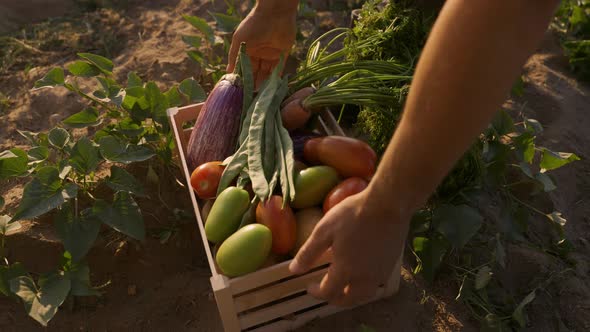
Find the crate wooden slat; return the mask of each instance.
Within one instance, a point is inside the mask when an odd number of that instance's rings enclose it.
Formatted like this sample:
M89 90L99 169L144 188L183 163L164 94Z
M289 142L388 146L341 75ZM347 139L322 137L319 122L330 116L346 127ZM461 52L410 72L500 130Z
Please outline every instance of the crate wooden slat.
M293 275L288 268L290 260L282 262L236 278L228 278L219 271L215 263L212 248L206 238L203 221L200 212L203 202L198 199L190 186L191 171L187 167L185 156L186 148L192 128L186 124L196 119L203 103L177 108L172 108L167 111L177 148L175 156L181 164L196 217L197 225L199 229L212 275L210 280L225 331L230 332L246 331L251 332L279 332L294 329L314 319L323 317L347 309L332 306L312 297L305 292L308 282L320 280L327 271L332 257L327 253L316 262L313 269L302 275ZM370 302L396 293L400 283L401 263L400 256L389 280L378 291L374 298ZM345 136L345 134L329 111L322 111L318 120L318 130L325 134Z

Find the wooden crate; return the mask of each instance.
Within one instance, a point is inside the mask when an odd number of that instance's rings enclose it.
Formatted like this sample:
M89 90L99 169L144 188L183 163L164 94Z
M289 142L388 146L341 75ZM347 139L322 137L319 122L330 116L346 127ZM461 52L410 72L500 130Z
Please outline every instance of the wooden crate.
M212 251L212 247L206 237L200 211L203 202L199 200L190 186L190 173L185 158L186 146L193 127L185 123L196 120L203 103L177 108L172 108L167 111L178 149L176 153L184 172L188 189L212 275L210 280L224 328L226 332L245 331L287 331L298 327L316 318L323 317L346 309L330 305L307 294L306 287L310 281L319 281L327 271L331 259L326 254L308 273L301 275L293 275L288 268L290 261L285 261L240 277L228 278L217 269ZM402 260L398 258L394 271L386 284L380 287L375 297L368 302L392 295L397 292L399 286ZM345 135L330 112L326 111L319 116L319 130L330 135Z

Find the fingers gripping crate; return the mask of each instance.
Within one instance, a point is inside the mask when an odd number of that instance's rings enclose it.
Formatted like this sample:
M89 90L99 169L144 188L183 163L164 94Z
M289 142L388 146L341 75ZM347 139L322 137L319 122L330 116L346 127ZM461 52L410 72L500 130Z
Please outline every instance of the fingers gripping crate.
M212 275L210 280L224 329L228 332L247 331L290 331L314 319L329 315L346 309L330 305L307 294L306 287L311 281L319 281L327 271L331 260L328 255L323 256L308 273L301 275L293 275L288 268L290 260L270 266L240 277L230 278L224 276L216 266L211 246L207 241L200 211L203 202L198 200L190 185L191 170L188 169L185 158L186 148L192 128L189 124L196 119L203 103L168 110L168 115L178 148L177 157L181 163L200 232ZM395 294L399 287L401 267L401 259L398 258L393 272L386 284L382 285L375 296L370 302ZM328 135L345 135L330 112L324 111L318 119L318 130Z

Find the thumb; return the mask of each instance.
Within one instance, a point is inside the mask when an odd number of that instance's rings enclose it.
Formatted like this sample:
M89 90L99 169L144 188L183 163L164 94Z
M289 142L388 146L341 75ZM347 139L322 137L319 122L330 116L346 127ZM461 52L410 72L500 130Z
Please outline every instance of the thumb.
M332 243L332 234L331 230L320 223L314 230L311 235L304 244L290 264L289 268L292 273L299 274L303 273L310 269L314 262L327 250L328 250Z

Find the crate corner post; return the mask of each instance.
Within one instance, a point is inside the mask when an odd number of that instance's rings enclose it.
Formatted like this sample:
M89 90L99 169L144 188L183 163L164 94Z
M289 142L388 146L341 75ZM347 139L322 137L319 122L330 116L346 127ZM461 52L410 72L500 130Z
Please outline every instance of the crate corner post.
M228 277L219 274L215 274L210 279L222 323L225 332L237 332L241 331L240 323L238 319L233 296Z

